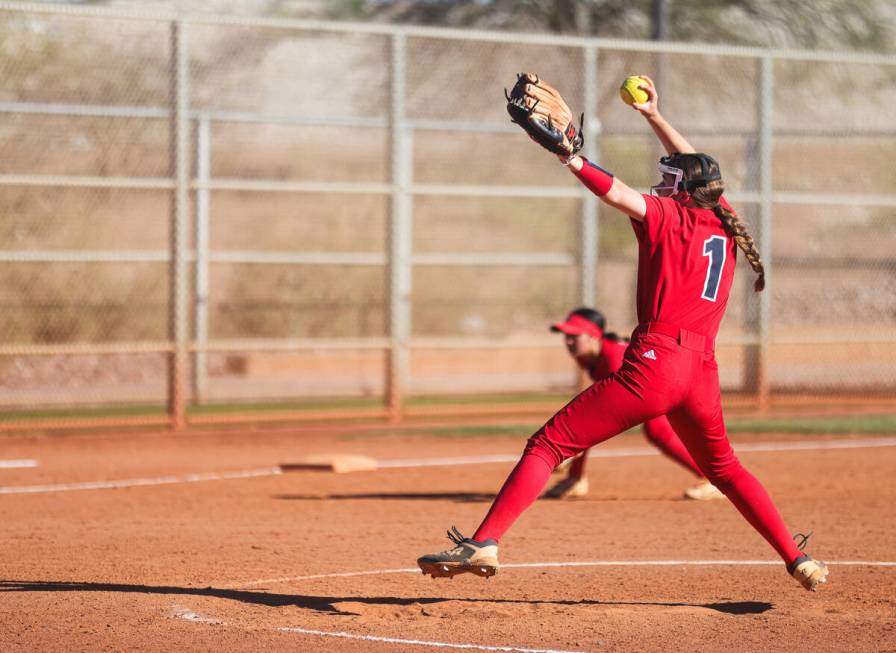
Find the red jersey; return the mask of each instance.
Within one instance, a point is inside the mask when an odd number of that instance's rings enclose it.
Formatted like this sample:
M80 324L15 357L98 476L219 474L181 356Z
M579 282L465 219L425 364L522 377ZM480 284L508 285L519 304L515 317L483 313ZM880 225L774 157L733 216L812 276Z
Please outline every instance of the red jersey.
M601 337L601 352L593 364L587 371L590 377L593 381L597 381L615 372L621 368L624 354L629 345L629 341L606 336Z
M714 339L725 311L734 276L736 243L726 233L719 218L709 209L686 207L670 198L644 195L647 207L643 222L630 219L639 244L637 295L637 311L639 323L664 322L703 335L710 340ZM723 206L730 209L725 199L719 199Z

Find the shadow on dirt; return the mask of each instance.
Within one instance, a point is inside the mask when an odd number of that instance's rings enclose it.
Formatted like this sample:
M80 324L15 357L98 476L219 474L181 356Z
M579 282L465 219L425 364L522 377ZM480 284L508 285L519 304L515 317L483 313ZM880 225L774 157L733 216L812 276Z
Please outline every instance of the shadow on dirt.
M733 615L751 615L763 613L773 608L772 603L749 601L709 603L705 604L677 602L575 600L537 600L455 597L392 597L348 596L341 597L270 593L259 591L207 587L201 588L105 583L1 580L0 592L99 592L210 597L232 600L249 604L274 607L293 606L321 613L337 615L357 615L357 613L340 609L339 604L345 603L378 606L397 606L430 605L451 602L514 605L603 606L649 606L702 608Z

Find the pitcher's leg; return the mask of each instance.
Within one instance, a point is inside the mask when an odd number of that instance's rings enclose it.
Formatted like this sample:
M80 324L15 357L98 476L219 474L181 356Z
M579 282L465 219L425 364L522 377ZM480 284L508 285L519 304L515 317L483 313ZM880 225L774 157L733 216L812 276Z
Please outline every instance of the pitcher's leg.
M490 539L499 542L502 536L516 520L534 501L542 492L554 468L542 457L528 453L525 453L505 482L483 521L473 536L473 540L482 541Z
M625 374L628 369L600 380L581 393L560 410L527 441L526 451L542 457L554 468L563 461L632 427L662 414L671 405L672 399L659 389L649 393L635 392L626 381Z
M675 432L666 416L660 416L643 423L643 430L646 438L666 456L673 460L694 474L697 478L702 478L703 474L690 454Z
M772 546L788 565L794 562L801 554L776 507L767 492L758 480L743 467L733 452L726 435L720 407L714 416L699 415L685 407L671 411L668 419L708 480L721 490L747 520Z
M540 495L552 471L561 461L663 412L653 407L655 402L632 394L614 375L597 382L574 399L556 414L536 433L528 440L523 457L514 469L502 488L481 525L473 536L474 540L483 541L487 539L498 541L522 513Z

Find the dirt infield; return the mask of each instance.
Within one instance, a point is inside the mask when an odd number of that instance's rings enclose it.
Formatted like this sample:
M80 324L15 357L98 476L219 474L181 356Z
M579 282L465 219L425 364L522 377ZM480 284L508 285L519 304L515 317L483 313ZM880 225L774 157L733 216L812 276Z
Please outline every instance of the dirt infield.
M279 474L275 466L307 454L340 452L392 459L516 454L526 437L437 438L396 434L301 435L285 431L196 435L126 435L0 438L0 460L36 460L37 467L0 469L0 516L4 525L0 579L0 639L3 650L211 650L410 651L455 650L653 651L681 650L896 651L896 524L892 518L896 497L896 441L880 438L736 436L742 461L765 483L794 531L815 531L808 550L832 564L829 584L810 595L789 578L771 550L726 502L695 503L679 499L689 475L651 451L639 436L622 436L598 449L613 456L590 461L591 496L577 502L537 502L502 541L502 568L496 578L429 579L412 570L416 556L448 547L443 531L452 524L472 532L513 463L391 468L342 475L313 472ZM123 487L84 489L78 483L130 479ZM851 442L856 448L822 448L829 442Z

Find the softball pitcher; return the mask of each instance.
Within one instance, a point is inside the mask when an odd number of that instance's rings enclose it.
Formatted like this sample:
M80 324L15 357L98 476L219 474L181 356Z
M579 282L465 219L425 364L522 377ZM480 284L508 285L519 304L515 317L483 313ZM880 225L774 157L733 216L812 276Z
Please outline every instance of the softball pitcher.
M619 370L597 382L566 405L529 439L523 454L472 538L465 538L454 528L448 533L454 548L418 558L418 567L435 578L467 572L489 577L498 571L498 542L519 516L538 497L558 463L647 420L665 415L706 477L723 492L755 530L761 534L782 558L789 572L806 590L814 590L829 574L824 564L803 553L794 541L766 490L741 464L731 449L724 425L714 344L732 285L737 247L757 275L753 288L758 292L764 288L764 268L751 236L722 195L725 188L717 161L697 151L659 114L653 82L643 78L648 101L634 106L647 120L669 155L659 160L662 182L653 188L657 196L639 194L609 172L575 153L582 147L581 124L576 130L568 107L557 91L531 74L521 74L508 98L508 112L532 139L556 154L574 175L603 202L628 216L638 243L637 325Z
M568 353L585 372L596 382L620 369L629 341L605 330L606 320L602 313L592 308L582 307L571 312L566 319L551 326L552 331L564 334L564 340ZM672 428L664 415L644 422L642 429L647 440L667 456L692 473L697 479L697 483L684 491L684 498L699 500L723 499L724 495L706 479ZM566 476L546 492L545 497L561 499L584 497L588 492L588 481L585 471L588 454L587 450L572 459Z

